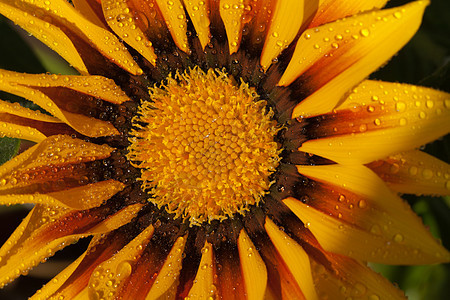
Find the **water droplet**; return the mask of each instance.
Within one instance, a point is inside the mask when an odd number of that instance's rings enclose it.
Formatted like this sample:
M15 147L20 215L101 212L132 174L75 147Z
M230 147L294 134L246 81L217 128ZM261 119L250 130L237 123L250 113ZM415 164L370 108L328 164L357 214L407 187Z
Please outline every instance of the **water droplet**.
M358 203L358 207L360 208L364 208L368 205L367 204L365 200L360 200Z
M401 234L395 234L393 238L394 241L398 243L402 242L404 238L403 237Z
M415 166L411 166L409 169L409 173L412 177L413 176L417 175L418 171L418 168Z
M130 263L127 261L122 261L117 265L116 272L118 277L126 278L126 277L130 276L132 271L132 267Z
M367 288L362 283L358 282L354 285L354 290L352 292L353 295L356 296L360 296L364 295L367 291Z
M376 224L372 226L370 230L371 233L376 234L381 234L381 228L377 225Z
M368 29L361 29L360 32L361 36L366 37L368 37L370 33Z
M426 118L426 113L422 111L419 113L419 118L423 119Z
M402 13L399 11L398 11L394 13L394 17L397 19L403 18L402 17Z
M450 108L450 99L445 99L444 104L445 108Z
M399 173L397 172L400 170L400 166L396 163L393 163L390 167L390 172L393 174Z
M380 297L378 296L379 295L374 294L370 295L368 299L371 300L380 300Z
M401 112L405 111L406 107L406 104L403 102L398 102L395 107L397 112Z
M402 117L399 121L399 123L401 126L405 126L407 123L407 119L403 118Z

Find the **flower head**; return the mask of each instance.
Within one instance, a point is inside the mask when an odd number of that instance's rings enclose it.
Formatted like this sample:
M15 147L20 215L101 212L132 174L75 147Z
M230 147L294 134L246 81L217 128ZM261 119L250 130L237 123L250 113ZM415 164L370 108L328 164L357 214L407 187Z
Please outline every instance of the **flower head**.
M36 143L0 167L0 204L33 203L34 207L0 250L0 285L6 285L64 247L83 238L91 238L87 251L35 294L32 299L68 299L88 296L93 299L179 299L241 299L402 298L404 294L367 266L366 262L393 264L430 264L450 261L450 253L435 240L399 195L404 193L444 195L450 194L449 165L417 149L449 132L450 95L430 88L364 79L398 51L416 31L428 1L416 1L398 8L380 9L387 1L191 0L75 0L72 4L64 0L0 0L0 13L31 33L69 62L80 75L24 74L0 69L0 90L32 101L42 109L38 112L8 101L0 101L0 134Z

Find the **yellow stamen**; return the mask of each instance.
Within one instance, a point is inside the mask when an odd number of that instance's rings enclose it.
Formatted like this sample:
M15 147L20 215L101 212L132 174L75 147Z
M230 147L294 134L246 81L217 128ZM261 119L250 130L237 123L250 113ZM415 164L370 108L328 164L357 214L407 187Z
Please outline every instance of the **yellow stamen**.
M269 175L274 172L280 160L278 144L273 139L279 129L273 119L273 111L266 108L266 101L260 100L255 90L244 83L238 84L223 71L209 69L207 73L196 67L182 74L177 73L174 79L170 74L166 84L159 87L149 88L153 102L143 102L139 110L139 116L132 121L136 129L132 130L128 156L134 166L141 169L142 189L150 192L152 196L149 200L160 207L165 206L167 211L190 221L191 225L196 225L206 221L223 220L237 213L243 214L250 205L257 205L270 186Z

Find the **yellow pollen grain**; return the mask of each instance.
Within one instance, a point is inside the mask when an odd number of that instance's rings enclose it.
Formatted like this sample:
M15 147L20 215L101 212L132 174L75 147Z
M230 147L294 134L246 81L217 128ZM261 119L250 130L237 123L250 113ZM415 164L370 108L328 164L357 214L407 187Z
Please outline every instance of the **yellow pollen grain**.
M150 88L151 102L143 102L139 109L139 115L133 119L134 128L131 133L132 137L127 156L134 166L141 169L142 188L151 194L150 201L174 214L176 218L180 217L194 225L215 220L223 220L237 213L244 214L252 204L257 206L270 187L269 177L278 166L280 149L274 138L279 129L273 118L273 111L266 107L266 101L260 100L255 90L244 83L238 83L223 71L209 69L206 73L197 67L182 74L169 75L164 84Z

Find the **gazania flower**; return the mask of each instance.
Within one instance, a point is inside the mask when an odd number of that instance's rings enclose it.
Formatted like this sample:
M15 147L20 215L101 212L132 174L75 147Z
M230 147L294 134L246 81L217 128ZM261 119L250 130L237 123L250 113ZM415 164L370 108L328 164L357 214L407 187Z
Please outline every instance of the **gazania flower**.
M450 253L435 240L399 195L403 193L449 195L449 165L416 149L450 132L450 95L429 88L364 79L397 52L416 31L428 1L417 1L393 9L380 9L387 1L189 0L73 0L73 5L63 0L0 0L0 12L62 55L81 75L22 74L7 70L0 71L0 90L32 101L42 109L38 112L6 101L0 102L0 134L37 143L0 167L0 201L4 204L33 203L33 209L0 250L0 285L6 285L64 247L82 238L92 237L86 252L37 292L32 299L116 299L264 299L379 299L404 297L402 292L368 267L367 262L390 264L430 264L450 261Z

